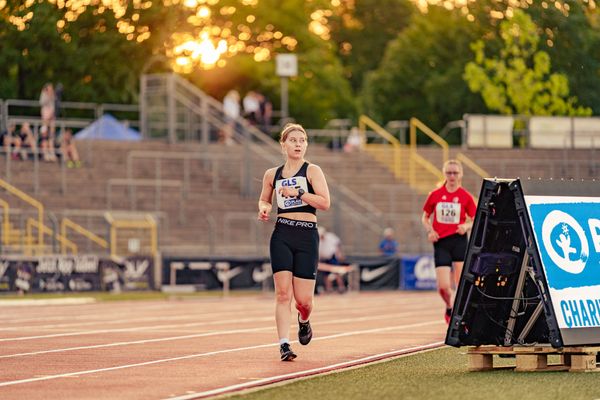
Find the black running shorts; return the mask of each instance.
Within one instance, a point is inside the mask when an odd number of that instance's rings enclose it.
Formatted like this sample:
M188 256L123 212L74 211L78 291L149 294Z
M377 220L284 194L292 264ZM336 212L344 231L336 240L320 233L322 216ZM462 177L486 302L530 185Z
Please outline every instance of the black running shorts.
M457 262L464 261L467 249L468 243L467 235L453 234L453 235L445 237L434 243L434 252L435 268L444 266L448 267L452 266L452 262Z
M270 242L270 252L272 268L274 274L280 271L291 271L294 277L306 279L316 279L316 273L318 265L318 259L319 237L317 229L317 223L313 222L293 220L281 217L278 217Z

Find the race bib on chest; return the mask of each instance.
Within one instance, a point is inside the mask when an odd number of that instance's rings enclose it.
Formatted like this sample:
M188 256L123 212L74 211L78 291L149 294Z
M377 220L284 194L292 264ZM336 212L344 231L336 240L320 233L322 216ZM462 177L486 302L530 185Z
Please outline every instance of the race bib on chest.
M283 187L291 187L297 190L302 189L308 194L308 186L306 177L300 177L296 176L290 178L278 180L276 181L275 190L278 208L285 210L291 209L303 206L308 204L299 199L292 197L284 197L279 193L279 189Z
M439 202L436 207L436 219L438 223L447 224L459 224L460 220L461 208L461 203L445 202Z

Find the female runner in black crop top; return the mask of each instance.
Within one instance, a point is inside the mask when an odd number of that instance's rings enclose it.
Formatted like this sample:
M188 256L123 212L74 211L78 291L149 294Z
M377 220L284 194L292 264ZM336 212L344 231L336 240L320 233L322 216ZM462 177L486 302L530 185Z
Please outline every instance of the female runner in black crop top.
M316 272L318 264L318 239L316 210L328 210L330 206L330 197L326 180L320 167L306 162L304 158L308 145L306 132L300 124L287 124L281 132L280 143L286 159L284 166L268 169L264 174L261 193L258 204L258 220L268 221L272 206L273 195L275 194L277 205L277 219L270 243L270 251L276 297L276 324L279 338L281 361L292 361L296 356L289 346L289 328L291 321L291 300L295 298L295 306L298 311L299 330L298 335L300 343L304 345L308 344L312 337L312 329L308 321L312 311Z

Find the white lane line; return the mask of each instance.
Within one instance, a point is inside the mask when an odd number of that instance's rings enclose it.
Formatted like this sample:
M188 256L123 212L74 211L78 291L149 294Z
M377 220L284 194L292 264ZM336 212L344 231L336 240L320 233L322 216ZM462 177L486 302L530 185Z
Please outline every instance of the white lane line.
M151 316L134 319L126 317L133 315L129 312L125 313L110 314L98 316L96 310L87 315L78 315L62 316L14 319L10 320L5 318L1 321L5 325L10 323L15 324L21 324L18 326L5 327L0 327L0 331L22 331L25 329L33 329L54 328L75 326L92 325L95 323L101 324L105 323L128 322L135 320L141 321L146 320L150 321L154 319L164 320L170 318L154 317ZM238 306L229 304L226 310L219 312L207 313L205 309L199 308L194 314L190 313L190 318L210 316L222 316L228 314L238 314L240 311L247 315L248 303L246 302ZM370 310L373 306L366 304L361 298L361 307L357 307L355 303L349 304L329 304L319 307L319 311L327 311L334 310L342 312L347 310L358 311L365 309ZM31 322L50 321L53 320L66 320L70 321L87 320L90 322L44 325L21 325L25 322ZM414 304L414 299L404 298L399 298L400 301L388 302L385 304L391 308L397 305L401 305ZM262 315L266 310L270 311L272 304L265 305L260 302L253 310ZM139 315L139 312L132 314ZM123 319L114 320L122 317ZM214 307L209 310L214 310Z
M273 329L273 326L259 328L251 328L232 330L225 330L192 334L172 337L117 342L95 345L90 345L37 351L33 352L10 354L0 356L0 359L7 358L12 358L45 354L89 349L93 349L122 346L160 342L173 340L180 340L227 334L231 334L253 332ZM318 324L321 326L331 324L364 322L384 319L414 316L415 312L408 312L404 313L398 313L365 317L356 317L325 321ZM251 318L244 320L228 321L231 322L256 322L271 321L273 317L264 317L260 318ZM212 324L219 324L219 322L215 322Z
M94 313L94 317L101 315L102 312L107 311L104 315L111 316L115 313L115 308L124 308L128 311L120 314L124 315L128 314L137 315L141 313L159 310L168 310L175 307L171 304L155 304L146 302L144 307L136 307L138 302L124 301L109 301L90 304L67 306L62 307L58 306L32 309L41 313L32 312L28 309L21 309L15 310L16 314L10 315L7 310L3 310L3 314L7 317L2 322L13 323L18 323L30 321L47 321L64 319L68 320L79 319L89 319L91 314ZM51 311L59 313L55 315L49 315ZM27 312L27 318L23 318L24 312Z
M444 342L435 342L424 345L368 356L363 358L339 363L317 368L281 375L269 377L250 382L238 384L202 392L187 394L182 396L165 398L164 400L189 400L198 399L241 390L253 388L296 378L301 378L335 370L347 368L374 361L378 361L387 358L398 358L411 355L415 353L427 350L431 350L442 346Z
M162 329L169 328L175 328L199 326L214 324L214 322L199 321L201 322L195 322L183 324L159 325L150 325L127 328L104 329L100 330L79 331L73 332L51 334L30 336L26 336L7 338L0 338L0 342L9 342L51 338L64 337L68 337L97 334L112 333L132 332L152 330L158 328ZM237 319L232 321L217 321L217 323L228 323L232 322L236 323L242 320ZM331 309L337 314L341 311L339 309L335 310ZM214 314L216 315L223 316L219 312ZM326 314L328 312L322 312L322 314Z
M108 314L99 314L99 310L91 310L87 311L81 315L72 315L77 313L70 312L70 315L64 315L49 317L38 317L15 319L11 320L3 319L3 324L21 324L15 328L21 328L24 322L58 321L62 320L73 321L81 320L100 323L109 322L117 318L124 318L141 315L140 313L148 310L138 310L138 312L126 311L128 312L115 312L115 309L124 307L124 305L116 305ZM230 307L226 309L229 311L224 311L220 313L215 312L214 315L230 313L244 312L249 307L245 304L238 307ZM198 311L193 313L189 312L190 317L198 314ZM39 325L29 325L33 328L39 327ZM199 313L206 314L200 308ZM152 314L149 316L143 318L152 318ZM6 328L7 329L12 329L16 327ZM0 328L0 330L4 330L4 328ZM153 314L155 319L156 314Z
M279 346L275 343L264 344L224 350L220 350L203 353L199 353L176 357L137 363L104 368L66 373L18 380L5 382L0 383L0 387L10 386L28 383L50 380L61 378L105 372L170 362L190 359L235 352L270 347ZM332 339L347 336L378 333L394 330L400 330L421 327L431 325L442 324L437 320L407 325L400 325L391 327L370 329L326 336L313 339L315 341Z
M81 298L69 298L47 299L27 299L5 300L0 300L0 307L23 306L28 306L26 307L35 306L60 305L77 305L95 303L96 301L93 297L83 297Z
M5 314L2 321L3 325L12 324L20 324L17 328L21 328L23 323L28 322L90 320L104 321L113 319L117 317L137 316L154 309L160 309L172 312L180 312L183 307L192 308L194 312L203 313L214 310L216 306L224 305L229 312L244 312L251 305L258 310L267 310L272 308L271 298L264 300L253 299L251 304L247 301L240 304L231 302L214 304L213 302L197 302L174 305L170 304L156 305L152 304L141 309L131 307L139 304L130 302L115 302L110 304L96 303L85 308L81 307L76 309L68 308L68 315L59 315L35 314L24 318L21 313L25 310L19 310L20 318L12 318ZM319 307L320 310L330 309L343 310L347 309L368 310L372 308L371 303L380 304L382 299L362 298L358 304L350 297L341 296L334 299L328 298L324 299L316 298L316 302L321 301L329 303ZM414 304L416 299L399 296L395 298L386 299L386 306ZM115 312L117 309L128 308L128 312Z
M133 318L116 319L108 320L98 320L87 322L79 322L64 324L36 325L8 327L0 328L0 331L21 331L25 329L29 330L48 329L64 328L86 326L92 325L128 323L129 324L136 322L161 321L172 321L189 319L196 320L200 317L204 319L211 319L215 317L222 317L231 314L236 315L245 310L240 309L239 311L230 311L196 314L189 314L170 316L160 316ZM248 312L244 312L244 315L253 314ZM260 315L264 315L263 311Z
M264 331L274 329L271 325L269 327L253 328L211 332L170 337L123 342L115 342L106 344L82 346L39 351L26 353L13 354L0 356L0 359L8 358L12 358L52 353L64 352L80 350L93 349L112 347L141 344L190 339L196 338L220 335L246 333Z

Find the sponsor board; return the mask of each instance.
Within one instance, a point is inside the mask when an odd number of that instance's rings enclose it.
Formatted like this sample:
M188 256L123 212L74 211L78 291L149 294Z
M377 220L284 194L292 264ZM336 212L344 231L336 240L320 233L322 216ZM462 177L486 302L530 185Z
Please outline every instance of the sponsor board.
M436 290L436 276L433 256L429 255L418 255L416 256L410 256L402 257L401 262L400 288L404 290Z
M180 285L193 285L198 290L218 290L223 289L224 285L228 284L230 289L262 289L263 282L272 276L269 261L262 258L258 259L250 258L245 259L227 258L179 258L165 257L163 261L162 282ZM170 281L174 272L175 283Z
M45 255L38 257L20 257L0 258L0 292L73 292L109 290L113 288L114 281L118 281L119 289L131 290L136 289L153 289L152 270L152 257L131 257L115 262L114 260L101 258L96 255Z
M524 196L529 214L537 246L549 289L550 298L556 315L559 328L564 335L565 330L576 330L580 328L600 328L600 198L590 197Z

